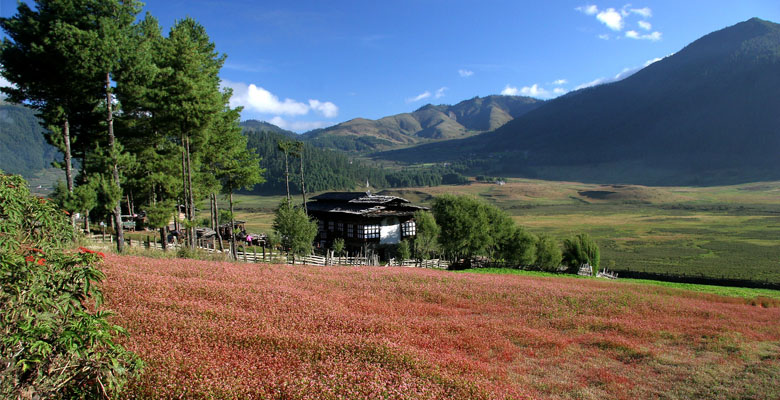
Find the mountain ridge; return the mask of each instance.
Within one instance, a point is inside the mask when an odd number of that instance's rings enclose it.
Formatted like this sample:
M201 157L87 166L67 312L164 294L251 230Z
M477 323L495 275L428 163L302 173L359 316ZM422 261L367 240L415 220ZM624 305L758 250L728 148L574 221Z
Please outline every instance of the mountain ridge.
M484 97L476 97L462 101L454 105L437 105L427 104L410 113L404 113L388 116L375 120L356 118L330 127L307 132L301 136L315 146L332 148L350 152L373 151L412 145L433 141L473 136L499 127L511 120L539 106L544 101L522 96L512 96L493 95Z
M378 153L379 158L421 162L448 161L459 158L490 160L495 164L485 169L490 173L541 178L658 185L735 183L753 180L780 179L780 112L780 100L777 95L780 91L780 25L754 18L703 36L672 55L650 65L623 80L579 90L549 101L495 130L473 138L423 145L417 148Z

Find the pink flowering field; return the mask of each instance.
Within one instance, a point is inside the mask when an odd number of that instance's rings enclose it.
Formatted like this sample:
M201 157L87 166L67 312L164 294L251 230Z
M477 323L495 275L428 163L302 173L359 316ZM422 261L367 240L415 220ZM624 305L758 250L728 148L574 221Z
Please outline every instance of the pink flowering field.
M165 399L510 399L635 399L736 398L775 399L780 397L780 308L749 305L745 300L644 285L580 279L456 273L408 268L287 266L162 259L106 255L104 288L107 307L118 313L113 319L132 334L121 342L147 362L143 373L130 383L122 398Z

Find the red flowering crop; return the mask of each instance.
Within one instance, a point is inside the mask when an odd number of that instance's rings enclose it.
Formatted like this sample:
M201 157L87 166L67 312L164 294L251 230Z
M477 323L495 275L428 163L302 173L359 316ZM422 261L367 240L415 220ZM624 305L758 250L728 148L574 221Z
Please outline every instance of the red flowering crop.
M359 398L421 399L526 398L776 398L780 393L776 383L780 376L780 309L747 305L744 300L643 285L577 279L452 273L445 271L399 268L311 267L208 262L179 259L167 260L107 255L104 293L108 307L118 312L116 321L131 332L123 344L148 362L143 374L131 384L125 398L248 398L354 399Z

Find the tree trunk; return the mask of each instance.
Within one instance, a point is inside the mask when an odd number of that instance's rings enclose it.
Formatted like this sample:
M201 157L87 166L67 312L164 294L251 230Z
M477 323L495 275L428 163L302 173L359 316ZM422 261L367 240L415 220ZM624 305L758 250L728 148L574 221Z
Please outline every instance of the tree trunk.
M181 140L182 150L182 180L183 194L182 203L185 207L185 220L188 221L190 220L190 209L188 204L189 194L188 196L187 174L186 167L187 169L186 156L186 151L184 135L182 134ZM180 226L179 232L181 233L185 230ZM187 230L187 234L189 235L189 230Z
M164 226L160 228L159 229L161 241L161 246L163 251L167 251L167 236L166 234L167 226Z
M233 194L232 191L229 195L229 199L230 217L231 215L230 222L229 232L230 238L230 243L231 255L234 260L238 259L237 258L237 252L235 240L235 235L233 231L234 223L235 225L233 211Z
M192 180L192 172L191 170L192 166L190 154L190 143L188 135L186 138L187 172L187 176L189 191L188 206L190 209L189 225L190 239L189 241L191 250L195 250L196 240L194 221L194 212L195 214L194 205L194 198Z
M287 200L291 199L290 195L289 180L288 158L288 154L287 151L284 151L285 157L285 172Z
M110 73L106 72L106 89L107 111L107 120L109 140L108 144L110 151L113 151L115 147L115 139L113 127L113 120L112 97L110 83ZM124 246L124 235L121 218L121 195L114 209L114 216L116 223L117 249L118 253L122 253ZM113 176L115 182L121 193L121 184L118 169L117 161L112 154Z
M301 186L303 201L303 207L306 215L308 216L308 214L306 202L306 195L304 179L304 152L303 147L301 147L300 152L300 166L301 182Z
M69 121L66 117L63 123L63 141L65 149L64 150L64 159L67 189L70 194L73 194L74 184L72 165L71 143L70 138ZM74 231L76 230L76 217L74 212L70 216L71 224Z
M216 229L215 227L216 235L219 245L219 249L221 252L224 251L221 234L219 227L220 226L219 221L219 212L216 193L214 193L213 196L213 201L215 213L215 218L214 218Z
M85 210L84 213L84 222L86 234L89 235L90 233L89 213L89 210Z

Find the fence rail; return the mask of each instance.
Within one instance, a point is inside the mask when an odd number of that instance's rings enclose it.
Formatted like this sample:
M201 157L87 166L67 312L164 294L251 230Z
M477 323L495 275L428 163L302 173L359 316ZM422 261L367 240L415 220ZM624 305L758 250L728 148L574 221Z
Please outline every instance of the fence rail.
M339 266L380 266L378 256L335 256L331 251L324 256L310 255L303 257L290 255L267 248L250 247L251 251L241 244L237 249L237 260L249 263L284 263L292 265ZM386 266L397 266L431 268L447 268L448 262L438 259L420 261L414 260L390 261ZM141 241L128 239L126 242L129 247L141 246L151 250L164 250L160 242L148 240ZM228 249L221 251L215 248L213 244L200 243L197 248L212 254L219 253L229 253ZM109 235L90 235L86 237L94 242L113 243L113 237ZM181 243L173 243L166 244L166 249L170 251L177 251L183 247Z

